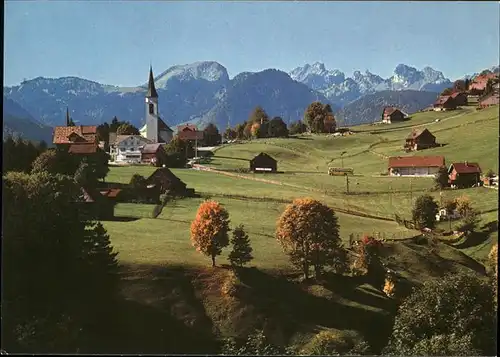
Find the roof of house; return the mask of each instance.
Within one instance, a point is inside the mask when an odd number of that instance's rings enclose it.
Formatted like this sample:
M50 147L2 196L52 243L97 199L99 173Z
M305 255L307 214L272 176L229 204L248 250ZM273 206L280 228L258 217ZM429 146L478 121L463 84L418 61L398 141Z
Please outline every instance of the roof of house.
M278 161L269 155L263 152L261 152L252 159L249 161L253 162L255 160L264 158L265 159L269 160L269 159L275 162L277 162Z
M169 189L176 188L185 188L186 184L175 175L170 169L163 167L164 168L159 168L152 173L146 180L146 184L150 185L155 184L161 182L165 188L165 186L171 188Z
M197 127L195 125L191 124L185 124L177 126L177 131L180 132L188 130L193 131L197 131Z
M436 105L440 105L444 104L453 98L450 96L440 96L435 102L434 104Z
M160 143L155 143L157 144L146 144L142 150L142 154L152 154L157 153L159 149L164 145Z
M68 144L72 142L69 138L73 132L74 133L83 138L87 141L95 141L97 133L97 126L56 126L54 129L53 144Z
M384 110L383 114L384 116L389 115L391 115L395 113L396 112L401 112L403 114L398 108L392 107L385 107Z
M415 139L417 138L425 132L427 131L430 135L435 136L426 128L422 129L413 129L407 137L407 139Z
M450 97L454 98L453 99L460 95L467 95L463 92L455 92L451 94Z
M474 173L480 173L482 172L480 167L477 163L471 162L460 162L458 163L453 163L450 165L449 172L451 172L451 168L453 167L457 173L461 174Z
M69 145L69 147L68 152L74 154L89 154L96 153L98 149L98 143L86 142L84 143L74 143Z
M100 189L99 191L102 196L110 198L114 198L118 196L118 194L123 190L116 188L112 188L108 189Z
M406 156L402 157L390 157L389 160L388 167L391 168L416 167L440 167L445 165L445 158L442 156Z
M151 141L146 138L140 135L116 135L117 134L115 133L110 133L110 140L110 144L114 144L116 145L131 137L135 137L140 138L140 139L149 143ZM115 134L115 135L111 136L111 134ZM112 139L115 141L111 141Z

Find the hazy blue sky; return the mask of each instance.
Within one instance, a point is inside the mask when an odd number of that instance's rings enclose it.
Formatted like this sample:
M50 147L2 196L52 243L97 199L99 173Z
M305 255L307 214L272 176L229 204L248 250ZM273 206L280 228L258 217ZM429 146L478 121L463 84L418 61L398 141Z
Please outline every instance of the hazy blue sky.
M150 60L156 75L174 65L206 60L216 60L227 68L231 77L243 71L256 71L268 68L276 68L287 71L306 63L323 62L328 69L338 68L350 76L354 70L368 70L386 77L390 76L396 65L402 63L421 68L428 65L440 71L452 79L499 63L499 2L262 2L222 1L218 2L116 1L20 1L6 0L5 5L5 85L18 84L23 78L77 76L108 84L132 86L146 82Z

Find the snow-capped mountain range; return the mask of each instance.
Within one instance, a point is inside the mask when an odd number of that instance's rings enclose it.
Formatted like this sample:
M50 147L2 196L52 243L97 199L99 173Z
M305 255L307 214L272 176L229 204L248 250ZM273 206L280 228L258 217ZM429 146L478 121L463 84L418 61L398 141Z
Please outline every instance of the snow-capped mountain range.
M250 111L258 105L263 106L270 116L280 116L287 122L301 119L308 104L317 100L331 104L334 112L366 95L380 92L409 90L431 92L435 95L453 83L441 73L427 66L421 70L402 64L396 67L392 76L385 79L368 71L355 71L350 78L338 69L329 70L320 62L299 67L288 73L273 68L254 73L243 72L230 79L225 67L214 61L204 61L190 64L173 66L156 76L155 81L159 97L159 112L163 118L171 127L188 121L203 124L213 122L221 128L239 123L247 119ZM76 77L49 78L39 77L11 87L4 87L3 96L15 102L43 125L54 126L63 124L67 106L75 122L89 125L111 120L114 116L138 126L142 124L145 112L144 103L146 88L144 82L135 87L122 87L104 84ZM147 65L144 69L144 78L147 79Z
M290 72L290 76L295 80L301 82L322 93L330 100L334 103L343 106L365 95L381 91L391 90L395 91L406 90L411 90L439 92L450 86L452 82L448 79L444 77L443 73L435 70L430 67L426 67L421 70L415 68L404 64L399 64L395 69L393 75L389 78L385 79L378 75L372 73L367 70L363 73L359 71L355 71L352 77L348 77L338 69L328 70L323 63L317 62L311 65L307 64L304 66L296 68Z

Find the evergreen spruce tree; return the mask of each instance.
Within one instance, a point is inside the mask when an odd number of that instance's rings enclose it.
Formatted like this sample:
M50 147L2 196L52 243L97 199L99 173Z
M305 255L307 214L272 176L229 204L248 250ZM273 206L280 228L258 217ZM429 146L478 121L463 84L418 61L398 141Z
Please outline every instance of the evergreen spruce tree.
M231 240L231 244L233 245L233 248L229 255L229 259L232 266L236 266L240 267L249 262L253 259L252 252L253 250L250 244L250 241L248 236L244 230L244 225L238 225L233 232L233 236Z

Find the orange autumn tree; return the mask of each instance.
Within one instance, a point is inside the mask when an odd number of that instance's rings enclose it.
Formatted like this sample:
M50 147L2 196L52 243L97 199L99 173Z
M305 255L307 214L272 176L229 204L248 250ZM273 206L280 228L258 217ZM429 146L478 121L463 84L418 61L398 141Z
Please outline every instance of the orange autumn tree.
M200 204L195 218L192 222L190 231L191 233L191 241L196 250L212 258L212 266L215 266L215 260L216 256L221 254L223 248L229 245L229 239L228 235L229 229L229 215L226 209L222 207L219 202L209 200Z
M316 278L320 277L322 271L325 266L330 266L334 268L338 271L344 268L345 262L345 252L341 244L341 239L339 235L339 225L334 211L327 206L316 200L308 198L298 198L288 205L277 223L276 237L282 246L283 250L289 255L292 264L302 269L305 278L308 279L310 266L314 267Z

